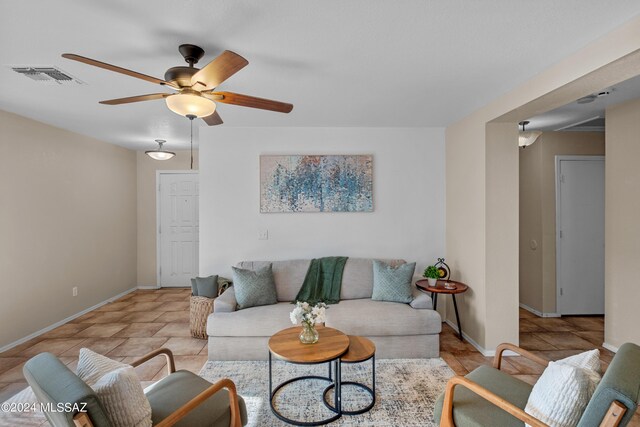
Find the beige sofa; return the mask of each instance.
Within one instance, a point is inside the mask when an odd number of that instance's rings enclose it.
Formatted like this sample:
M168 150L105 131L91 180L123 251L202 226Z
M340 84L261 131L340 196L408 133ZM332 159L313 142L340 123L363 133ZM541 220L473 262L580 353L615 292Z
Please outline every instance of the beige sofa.
M411 304L377 301L371 299L373 287L373 266L372 259L349 258L344 268L341 292L341 301L337 304L330 305L326 313L326 326L338 329L347 334L364 336L376 343L376 358L426 358L439 356L439 334L441 330L441 317L432 307L431 297L414 288L414 299ZM269 305L237 310L233 285L214 301L214 311L208 318L207 327L209 360L265 360L268 356L268 338L278 331L292 326L289 315L293 308L292 304L304 280L310 260L271 261L275 281L278 304ZM243 261L237 267L255 270L270 263L266 261ZM404 260L385 260L398 264Z

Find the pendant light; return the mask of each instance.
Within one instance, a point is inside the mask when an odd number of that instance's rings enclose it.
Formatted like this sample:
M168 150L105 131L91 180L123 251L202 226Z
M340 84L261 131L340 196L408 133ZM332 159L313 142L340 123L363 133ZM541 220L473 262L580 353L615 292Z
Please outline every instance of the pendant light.
M519 134L519 147L524 148L534 143L537 139L542 133L541 131L525 131L525 126L529 124L529 121L523 121L518 124L522 126L522 130Z
M167 141L158 139L154 141L158 143L158 149L154 150L145 151L145 154L155 160L166 160L170 159L175 156L176 153L163 150L162 146Z

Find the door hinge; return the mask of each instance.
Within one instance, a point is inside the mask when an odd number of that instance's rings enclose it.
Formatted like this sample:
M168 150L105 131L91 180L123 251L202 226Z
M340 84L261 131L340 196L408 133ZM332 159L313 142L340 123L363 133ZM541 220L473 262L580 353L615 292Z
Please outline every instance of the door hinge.
M161 277L162 273L162 268L160 265L159 270L159 274Z
M158 233L161 234L161 225L159 225L158 229Z
M560 181L561 183L565 183L565 176L563 173L560 177Z
M560 294L562 297L563 293L563 289L561 286L560 290Z
M562 238L563 238L563 232L561 229L559 232L559 237Z

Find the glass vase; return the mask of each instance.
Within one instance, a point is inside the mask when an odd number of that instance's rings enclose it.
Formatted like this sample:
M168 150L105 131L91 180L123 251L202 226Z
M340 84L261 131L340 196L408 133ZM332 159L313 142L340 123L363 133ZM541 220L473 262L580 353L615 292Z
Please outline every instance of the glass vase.
M319 338L319 335L316 329L314 324L311 324L304 322L302 324L302 330L299 336L300 342L304 344L313 344L317 342Z

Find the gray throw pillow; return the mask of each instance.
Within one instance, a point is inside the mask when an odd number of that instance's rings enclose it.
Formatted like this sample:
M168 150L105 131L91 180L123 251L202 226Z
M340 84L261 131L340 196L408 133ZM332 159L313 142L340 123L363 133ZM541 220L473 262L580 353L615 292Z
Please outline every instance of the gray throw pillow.
M212 298L216 298L218 295L218 275L212 275L207 277L196 277L195 280L197 291L197 296Z
M195 278L191 278L191 283L192 295L194 296L198 296L198 292Z
M277 300L275 285L271 264L254 271L232 267L233 273L233 285L238 309L242 309L257 306L275 304Z
M412 293L411 283L415 268L416 263L410 263L404 264L394 267L378 260L373 260L373 285L372 300L397 302L402 303L409 303L413 300Z

